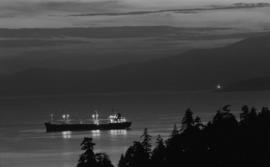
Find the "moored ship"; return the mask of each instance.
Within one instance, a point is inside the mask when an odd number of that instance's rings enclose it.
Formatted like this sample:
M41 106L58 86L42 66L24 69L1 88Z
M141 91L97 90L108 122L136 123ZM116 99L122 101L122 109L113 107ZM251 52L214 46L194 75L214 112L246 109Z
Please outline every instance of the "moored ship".
M71 119L69 114L66 114L62 115L62 119L58 120L54 120L52 113L51 116L51 120L47 122L45 122L46 131L49 132L71 131L77 131L98 130L105 130L124 129L129 129L132 123L131 122L126 120L126 118L122 117L120 113L115 114L111 115L106 119L99 119L99 116L97 112L91 116L93 117L85 120L75 120Z

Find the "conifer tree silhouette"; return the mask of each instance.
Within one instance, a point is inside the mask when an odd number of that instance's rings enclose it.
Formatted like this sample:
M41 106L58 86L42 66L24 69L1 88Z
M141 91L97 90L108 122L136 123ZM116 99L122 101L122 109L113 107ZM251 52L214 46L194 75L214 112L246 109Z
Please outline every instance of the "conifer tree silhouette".
M96 158L95 160L95 155L93 151L93 148L95 144L92 142L92 138L85 137L82 142L81 145L81 150L82 150L85 152L81 154L79 160L77 167L96 167L97 165Z

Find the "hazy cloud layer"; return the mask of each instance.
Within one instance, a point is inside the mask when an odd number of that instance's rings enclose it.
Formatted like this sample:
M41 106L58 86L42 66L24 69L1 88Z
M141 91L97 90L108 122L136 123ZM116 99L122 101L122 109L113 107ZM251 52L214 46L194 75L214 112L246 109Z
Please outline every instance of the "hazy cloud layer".
M263 0L264 3L260 3L256 0L183 0L0 0L0 28L43 27L71 27L116 26L126 26L161 25L176 26L180 25L187 26L191 26L196 19L192 19L195 17L205 17L202 20L207 22L209 17L211 25L205 25L208 26L212 26L215 24L212 20L216 13L211 13L210 16L199 16L203 13L210 11L221 11L234 9L234 11L250 8L249 9L269 6L270 0ZM230 16L224 20L237 18L239 20L243 20L243 16L248 17L247 20L254 19L261 21L263 17L263 22L269 22L264 20L265 16L259 18L259 15L265 15L265 13L258 12L249 16L245 13L250 11L246 11L244 12L234 12L234 17ZM175 14L188 14L188 18L185 16L175 16ZM230 12L226 12L225 17L230 14ZM218 21L224 18L223 17L216 19ZM200 13L200 15L196 15L196 13ZM189 17L192 23L189 22ZM188 25L185 25L187 20ZM198 23L200 24L200 18Z
M211 9L216 8L216 9L223 8L226 4L225 8L237 8L237 7L241 8L250 7L248 8L257 7L261 7L266 4L259 3L253 0L243 0L243 2L253 2L252 4L240 4L240 6L228 6L229 4L242 2L238 0L229 0L225 2L220 0L75 0L22 0L0 0L0 17L13 17L25 15L37 15L42 14L49 15L53 13L57 13L60 14L64 13L75 14L85 13L106 14L122 14L120 13L129 14L136 14L156 12L173 11L182 11L193 10L199 8L199 9L211 6ZM268 0L265 0L266 3Z
M4 16L10 16L14 17L18 16L27 15L33 16L34 14L38 15L43 14L48 15L53 14L50 12L62 14L63 13L84 12L90 12L88 11L97 12L105 11L108 12L113 12L121 10L121 8L125 8L122 5L117 2L111 1L105 1L107 2L101 1L91 2L91 3L76 1L69 1L65 2L49 1L48 2L44 1L45 2L19 2L15 4L7 4L0 6L1 14L2 18Z
M70 16L112 16L131 15L143 15L148 14L163 13L167 12L182 13L196 13L204 11L219 10L224 10L241 9L256 8L265 7L269 7L270 5L270 3L233 3L235 4L225 6L221 5L213 5L199 8L195 8L177 9L170 9L146 11L140 11L124 12L106 13L88 13L69 15Z

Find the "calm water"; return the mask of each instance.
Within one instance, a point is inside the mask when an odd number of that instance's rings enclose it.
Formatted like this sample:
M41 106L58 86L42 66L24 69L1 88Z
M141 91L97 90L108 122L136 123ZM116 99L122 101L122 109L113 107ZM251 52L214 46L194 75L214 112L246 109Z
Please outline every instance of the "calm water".
M80 143L84 136L93 137L96 144L95 152L107 152L115 165L117 163L120 156L134 140L137 140L146 126L154 137L160 134L165 137L170 133L172 128L175 123L180 124L182 116L186 108L191 107L195 113L202 117L203 121L209 120L213 115L217 109L225 104L233 104L232 108L234 112L238 112L241 105L246 104L259 107L264 106L269 106L270 102L270 91L262 92L232 92L228 93L220 92L216 93L210 92L160 93L150 94L111 94L80 96L29 97L11 98L0 98L0 167L11 167L15 166L28 167L48 167L75 167L80 153ZM48 120L50 113L59 114L68 113L75 118L86 118L90 116L94 109L98 109L101 117L107 117L111 112L112 107L121 113L133 122L132 129L127 131L123 130L99 131L73 132L51 133L45 133L45 129L43 125L44 121Z

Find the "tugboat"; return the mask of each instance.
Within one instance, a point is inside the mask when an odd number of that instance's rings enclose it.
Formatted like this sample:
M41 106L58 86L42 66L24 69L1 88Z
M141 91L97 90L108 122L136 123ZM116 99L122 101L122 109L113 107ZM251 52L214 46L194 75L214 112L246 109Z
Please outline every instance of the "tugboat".
M99 115L96 111L95 114L93 114L91 118L84 120L75 120L71 119L69 114L64 114L62 115L62 119L58 120L54 120L54 116L55 115L51 114L51 120L47 122L45 122L46 131L49 132L73 131L78 131L99 130L104 130L125 129L129 129L132 123L131 122L126 120L126 118L122 117L120 113L115 114L111 115L106 119L99 119Z

